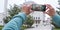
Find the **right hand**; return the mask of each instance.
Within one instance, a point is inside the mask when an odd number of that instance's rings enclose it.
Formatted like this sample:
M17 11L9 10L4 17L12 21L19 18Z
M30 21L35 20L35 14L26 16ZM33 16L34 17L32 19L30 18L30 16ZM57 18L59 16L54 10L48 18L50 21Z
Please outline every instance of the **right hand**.
M55 10L50 4L46 4L46 8L47 6L46 10L47 12L46 13L50 16L54 16L55 14Z

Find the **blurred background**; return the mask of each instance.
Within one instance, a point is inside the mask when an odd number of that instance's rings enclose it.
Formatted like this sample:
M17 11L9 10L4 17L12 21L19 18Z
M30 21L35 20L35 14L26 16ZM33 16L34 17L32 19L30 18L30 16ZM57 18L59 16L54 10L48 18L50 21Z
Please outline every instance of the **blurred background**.
M0 27L1 25L0 29L2 29L3 26L8 22L9 22L12 17L20 12L21 12L21 7L24 2L29 1L33 1L39 4L51 4L59 15L60 15L60 0L0 0ZM58 30L59 30L59 29L58 28Z

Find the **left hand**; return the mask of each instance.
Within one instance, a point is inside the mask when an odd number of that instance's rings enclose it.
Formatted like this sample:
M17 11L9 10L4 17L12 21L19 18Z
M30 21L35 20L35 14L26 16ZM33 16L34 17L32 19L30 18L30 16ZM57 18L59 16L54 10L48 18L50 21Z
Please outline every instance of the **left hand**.
M22 9L22 10L26 15L30 14L32 10L31 9L31 4L23 4Z

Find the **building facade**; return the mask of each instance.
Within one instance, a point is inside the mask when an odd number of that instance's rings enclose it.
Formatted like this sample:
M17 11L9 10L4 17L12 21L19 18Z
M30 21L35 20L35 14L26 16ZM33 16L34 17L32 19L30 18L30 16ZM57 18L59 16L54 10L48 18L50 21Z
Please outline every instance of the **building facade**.
M34 12L30 14L33 18L34 22L33 27L35 25L36 26L40 24L40 21L45 19L44 16L43 12L37 11Z
M34 12L31 14L29 14L33 17L34 23L32 26L33 27L35 28L29 28L25 30L51 30L52 29L51 18L50 16L40 11L36 11Z

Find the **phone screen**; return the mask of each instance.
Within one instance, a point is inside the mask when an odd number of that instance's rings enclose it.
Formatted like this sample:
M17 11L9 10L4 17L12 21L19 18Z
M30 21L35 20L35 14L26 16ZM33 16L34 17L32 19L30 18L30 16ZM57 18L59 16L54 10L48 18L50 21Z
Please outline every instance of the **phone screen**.
M46 10L46 5L41 5L40 9L41 7L41 9L39 10L44 11Z
M37 11L45 11L46 9L46 5L45 5L33 4L32 6L32 10Z

